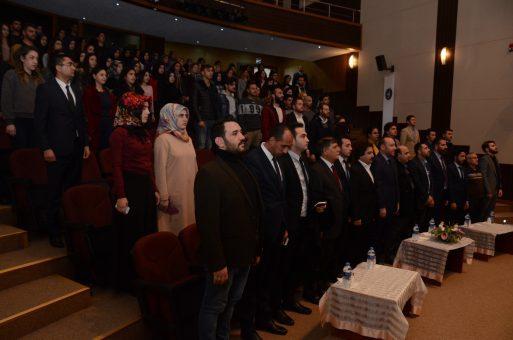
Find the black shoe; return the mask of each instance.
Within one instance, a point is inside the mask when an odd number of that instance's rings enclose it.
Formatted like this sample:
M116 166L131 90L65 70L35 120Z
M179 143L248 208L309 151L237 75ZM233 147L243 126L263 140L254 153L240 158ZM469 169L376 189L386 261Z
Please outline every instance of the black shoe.
M287 329L277 324L272 320L269 321L264 323L257 323L256 326L257 329L273 334L278 335L286 335L288 331L287 330Z
M289 311L295 312L301 314L308 315L312 313L312 310L298 302L293 302L295 303L285 305L285 309Z
M314 292L304 292L303 295L303 299L313 304L318 305L319 303L320 298L319 294L318 294Z
M49 240L51 246L53 247L60 248L64 248L65 246L63 241L61 237L59 236L51 236Z
M289 326L293 326L294 324L294 320L289 316L284 312L286 311L279 309L281 310L276 311L273 316L274 321L279 322L277 323L283 324Z
M261 336L254 330L250 330L252 331L245 332L241 332L241 339L244 340L263 340Z

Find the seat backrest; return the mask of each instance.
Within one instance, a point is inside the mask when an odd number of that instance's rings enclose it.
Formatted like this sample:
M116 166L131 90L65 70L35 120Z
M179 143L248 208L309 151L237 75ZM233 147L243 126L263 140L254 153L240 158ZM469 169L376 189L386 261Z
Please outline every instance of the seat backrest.
M86 224L98 228L112 225L113 211L113 206L110 197L108 186L97 184L84 184L70 188L64 193L62 201L66 222L74 224Z
M95 155L94 152L91 152L90 156L82 161L82 167L81 178L82 182L86 182L102 180L102 178L99 166Z
M108 176L112 175L113 170L112 167L112 157L111 150L108 148L103 150L99 153L99 157L100 165L102 173Z
M30 180L33 184L40 185L44 185L48 183L46 165L41 150L37 148L29 148L25 149L19 149L12 152L9 161L11 172L15 178Z
M192 224L181 230L178 236L181 244L184 251L185 256L189 263L193 265L199 265L199 260L198 253L199 249L200 239L199 233L196 224Z
M196 157L198 168L201 168L202 166L215 159L215 155L211 150L205 149L200 149L196 150Z

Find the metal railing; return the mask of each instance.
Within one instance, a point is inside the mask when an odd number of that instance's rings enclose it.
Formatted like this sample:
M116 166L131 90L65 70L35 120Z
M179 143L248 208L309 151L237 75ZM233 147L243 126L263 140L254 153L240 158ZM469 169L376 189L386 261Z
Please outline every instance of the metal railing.
M263 2L274 5L278 7L301 11L301 12L314 14L350 21L354 23L359 23L360 19L360 10L330 3L322 1L304 0L295 1L291 0L290 1L278 0L263 0Z

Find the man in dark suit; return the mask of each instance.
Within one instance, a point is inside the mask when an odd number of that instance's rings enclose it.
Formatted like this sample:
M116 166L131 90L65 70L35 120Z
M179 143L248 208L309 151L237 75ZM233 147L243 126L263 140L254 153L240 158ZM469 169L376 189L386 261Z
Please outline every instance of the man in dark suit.
M400 228L399 241L395 246L399 245L401 240L411 237L413 227L415 223L415 214L416 210L415 197L415 187L411 167L410 158L411 158L409 149L401 144L396 151L397 169L399 185L400 198L398 222Z
M196 177L194 186L196 219L200 237L200 252L207 271L205 291L199 317L199 331L200 339L228 339L230 331L230 322L235 305L241 297L245 287L251 265L257 262L261 251L259 233L262 220L262 200L257 182L242 161L242 156L245 146L245 138L238 123L230 117L215 124L212 128L212 138L217 158L200 169ZM254 334L248 334L248 339Z
M287 247L289 240L286 216L286 207L285 186L283 172L278 162L279 157L285 155L291 147L293 139L291 131L282 123L270 130L270 138L252 151L245 157L245 162L251 172L257 180L264 201L264 210L262 227L263 247L263 255L256 277L257 295L258 301L256 309L255 322L257 328L276 334L283 335L287 334L287 329L275 323L275 321L286 325L293 325L294 321L284 311L282 307L284 277L281 271L283 247Z
M448 182L447 165L445 159L447 151L447 141L441 137L435 143L435 148L432 152L428 160L430 164L433 178L433 196L435 201L434 212L434 217L437 224L444 219L445 209L447 205L447 194Z
M479 167L482 172L486 196L483 208L482 217L485 219L490 216L491 212L494 211L497 200L503 196L501 171L499 162L497 157L498 151L497 144L493 141L489 140L484 142L481 147L485 154L479 159Z
M463 151L459 151L454 157L454 162L448 166L448 204L449 208L448 215L448 220L453 223L463 224L464 220L465 211L467 211L469 207L469 203L467 193L467 182L464 165L466 158L466 153Z
M319 113L313 118L309 125L308 132L309 137L310 135L311 144L315 147L320 139L326 137L333 136L334 130L334 123L330 119L330 108L328 104L321 104L319 109Z
M377 144L380 151L372 163L371 167L377 188L378 200L379 217L376 224L375 232L372 233L372 240L377 249L376 253L378 261L384 262L393 261L392 256L395 256L391 252L391 247L398 234L399 230L394 218L398 215L399 209L399 202L400 196L398 183L397 170L394 157L396 148L394 139L389 137L385 137Z
M378 208L377 207L377 192L371 167L374 157L372 145L365 143L356 148L355 156L359 158L350 169L351 173L349 182L351 186L350 196L351 194L351 220L352 224L349 231L348 244L350 248L349 257L351 263L354 267L366 259L366 252L369 246L374 246L369 244L369 235L374 231Z
M310 130L309 129L309 123L307 118L303 116L304 108L304 102L302 98L295 98L293 101L292 105L293 109L290 113L286 115L286 122L288 125L292 125L300 123L304 126L306 131Z
M348 205L344 198L344 194L343 185L337 170L335 164L340 154L340 147L335 139L330 137L325 137L318 142L318 161L312 165L312 170L313 174L317 179L316 185L313 189L315 196L320 202L327 202L326 209L320 216L318 220L319 226L321 233L321 242L322 248L320 273L324 288L331 282L335 282L342 269L344 261L341 256L344 235L345 236L347 227Z
M416 157L413 158L409 164L411 164L410 168L414 182L417 210L416 215L416 220L419 225L420 230L424 232L428 230L428 222L432 216L432 210L434 206L433 189L433 179L429 162L427 160L429 157L431 152L427 143L417 143L415 146L415 151Z
M55 77L37 88L34 118L35 129L38 135L39 145L44 154L44 158L47 164L48 184L48 195L47 226L51 245L55 247L64 247L60 232L58 217L62 193L80 181L82 161L90 156L85 117L83 111L82 94L79 88L71 83L75 73L75 65L72 59L64 54L57 54L53 60Z

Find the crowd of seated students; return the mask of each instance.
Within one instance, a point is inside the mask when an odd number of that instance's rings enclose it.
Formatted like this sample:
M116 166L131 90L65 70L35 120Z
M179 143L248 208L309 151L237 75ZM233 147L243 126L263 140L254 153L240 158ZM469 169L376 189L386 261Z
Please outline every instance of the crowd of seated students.
M237 68L231 63L224 71L220 62L209 65L203 59L193 62L173 55L162 55L107 47L105 34L100 32L93 42L80 38L75 29L58 31L58 35L51 40L36 26L15 21L2 26L2 79L1 112L15 149L39 147L48 168L48 203L46 225L52 247L64 247L59 216L62 193L79 182L81 163L92 154L108 148L112 155L113 178L112 191L117 213L119 265L118 287L129 288L134 275L129 253L137 240L158 230L177 234L187 226L196 223L199 231L202 259L206 269L207 284L199 319L199 334L202 339L227 338L234 307L238 304L243 338L259 338L255 328L284 336L294 321L284 310L308 314L312 311L300 303L302 298L315 303L328 286L338 278L345 262L356 265L364 259L369 247L375 247L379 263L390 263L401 240L410 236L414 223L426 232L430 220L461 223L468 212L474 222L488 218L502 194L502 184L495 141L484 141L480 160L475 151L467 153L452 144L453 130L429 131L427 139L421 142L414 115L407 116L407 126L400 131L395 123L387 123L382 134L379 127L369 127L366 142L358 143L351 139L345 117L335 113L327 96L311 98L308 77L301 68L291 77L286 75L282 81L274 70L268 75L260 65L255 73L252 66ZM196 155L200 149L213 149L216 159L198 170Z

